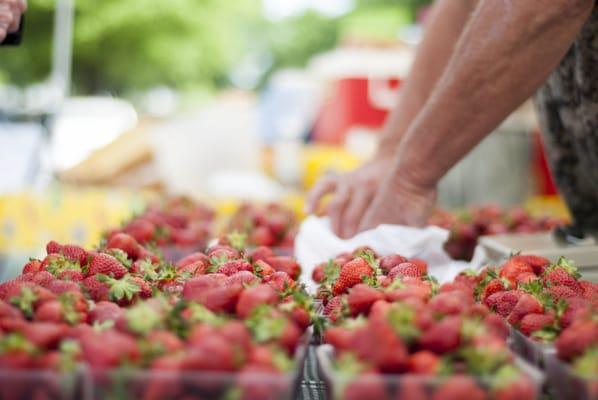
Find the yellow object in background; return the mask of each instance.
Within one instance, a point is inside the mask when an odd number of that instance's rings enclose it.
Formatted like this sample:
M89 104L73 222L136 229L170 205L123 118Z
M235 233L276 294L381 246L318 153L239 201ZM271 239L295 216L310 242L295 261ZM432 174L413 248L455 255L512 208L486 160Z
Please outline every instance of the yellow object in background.
M52 239L62 242L75 243L85 246L92 246L97 244L103 232L108 228L118 226L133 214L142 210L150 197L149 193L133 192L121 190L83 189L64 187L55 187L42 193L25 192L20 194L0 196L0 252L11 252L38 248Z
M361 165L362 161L352 154L340 147L330 146L320 146L312 145L306 147L303 156L303 185L304 189L309 189L323 176L329 173L340 173L350 171Z
M529 198L526 202L525 207L533 216L546 216L546 215L558 218L562 218L566 220L570 220L570 214L565 204L558 195L552 195L550 196L537 196Z

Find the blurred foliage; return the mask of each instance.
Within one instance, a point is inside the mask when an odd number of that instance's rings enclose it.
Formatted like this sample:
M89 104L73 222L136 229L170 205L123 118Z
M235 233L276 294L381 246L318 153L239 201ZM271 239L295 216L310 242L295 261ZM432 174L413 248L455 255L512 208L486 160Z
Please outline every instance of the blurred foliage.
M215 88L228 84L227 74L240 58L252 52L264 53L270 61L265 76L278 68L292 66L301 67L316 53L333 48L343 36L394 37L400 24L413 20L416 9L431 0L359 0L354 11L342 17L333 19L312 12L275 22L267 21L261 16L261 0L171 0L167 2L142 0L77 0L74 35L73 64L74 91L85 94L110 91L119 94L160 85L183 89L198 87ZM47 77L50 71L54 0L29 0L24 43L19 48L3 49L0 61L0 76L20 86L40 81Z

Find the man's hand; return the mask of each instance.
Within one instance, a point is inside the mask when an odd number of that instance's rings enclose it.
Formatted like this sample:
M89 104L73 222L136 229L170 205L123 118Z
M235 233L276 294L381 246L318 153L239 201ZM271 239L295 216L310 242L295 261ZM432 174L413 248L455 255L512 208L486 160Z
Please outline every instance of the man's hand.
M331 219L331 226L335 233L341 237L346 238L354 236L358 231L359 225L362 218L375 195L381 182L392 165L392 160L388 158L377 158L352 172L342 175L324 178L313 188L308 197L308 212L315 213L318 209L322 198L327 194L333 193L334 197L328 205L327 213Z
M413 226L419 227L427 225L430 216L436 202L437 191L435 186L424 186L409 178L408 174L398 166L387 171L385 177L368 209L360 223L359 231L371 229L383 224L389 224Z
M19 30L21 19L27 8L26 0L0 0L0 42L6 38L7 34L16 32Z

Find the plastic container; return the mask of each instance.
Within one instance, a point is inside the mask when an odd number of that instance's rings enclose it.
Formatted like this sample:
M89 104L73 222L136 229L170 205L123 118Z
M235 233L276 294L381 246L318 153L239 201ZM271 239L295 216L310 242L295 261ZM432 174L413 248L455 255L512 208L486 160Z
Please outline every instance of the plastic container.
M546 356L545 361L545 371L547 379L549 393L556 399L596 400L598 400L598 376L593 380L586 380L574 374L570 365L562 361L554 353Z
M84 398L84 382L81 368L71 373L67 373L63 374L52 370L9 370L5 369L0 371L0 399L44 399L67 400L78 400Z
M431 398L432 394L436 391L446 378L407 374L381 375L374 375L362 374L358 377L348 378L336 372L332 365L334 350L331 345L322 345L317 350L318 368L326 386L327 398L332 399L362 398L367 395L372 399L380 400L389 399L405 400L419 398ZM527 377L533 389L533 398L537 399L541 398L541 388L544 377L540 371L520 358L516 356L515 364ZM488 386L483 380L475 378L479 387L486 392L485 398L492 399L492 395L484 389ZM349 389L346 388L351 385Z
M297 398L300 388L308 346L311 340L311 332L307 331L295 353L295 367L291 372L284 374L274 374L266 372L247 372L175 371L162 370L156 371L124 368L120 369L101 371L92 371L88 369L85 373L86 380L89 384L86 398L95 400L112 399L120 399L161 400L165 399L192 398L262 400L289 400Z
M553 355L557 354L553 344L535 341L524 335L519 331L511 326L510 328L509 343L511 349L517 354L536 367L543 369L545 364L545 360L547 356Z

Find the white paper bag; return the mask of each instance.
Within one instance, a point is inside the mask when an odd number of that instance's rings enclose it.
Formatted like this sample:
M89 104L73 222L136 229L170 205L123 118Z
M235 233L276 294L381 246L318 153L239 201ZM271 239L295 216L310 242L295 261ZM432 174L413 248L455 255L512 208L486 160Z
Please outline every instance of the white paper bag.
M302 267L302 280L307 283L307 287L311 291L316 290L316 285L311 278L312 271L317 264L333 258L340 253L353 250L361 246L369 246L381 255L398 253L408 258L421 258L428 262L429 267L428 273L436 278L442 283L452 280L459 272L467 268L478 269L482 264L485 257L481 248L477 248L474 260L470 263L452 260L444 250L443 245L449 234L447 230L434 226L423 228L417 228L394 225L381 225L374 229L362 232L352 238L344 240L336 236L331 229L328 218L321 218L310 216L302 223L295 241L295 255Z

